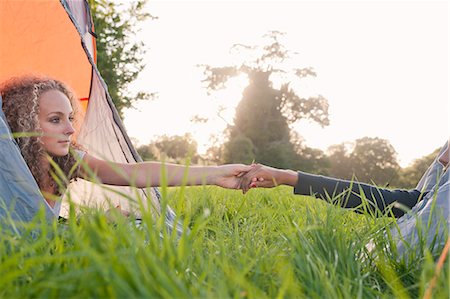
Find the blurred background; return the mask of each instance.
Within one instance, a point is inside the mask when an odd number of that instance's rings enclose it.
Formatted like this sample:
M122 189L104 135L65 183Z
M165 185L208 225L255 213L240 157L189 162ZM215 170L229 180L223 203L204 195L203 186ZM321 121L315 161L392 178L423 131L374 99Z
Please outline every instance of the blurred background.
M100 0L91 2L98 39L98 67L121 114L128 132L143 158L183 163L188 156L194 164L249 163L254 161L277 167L294 169L346 178L356 177L361 181L401 187L412 187L449 136L449 1L178 1L122 1Z

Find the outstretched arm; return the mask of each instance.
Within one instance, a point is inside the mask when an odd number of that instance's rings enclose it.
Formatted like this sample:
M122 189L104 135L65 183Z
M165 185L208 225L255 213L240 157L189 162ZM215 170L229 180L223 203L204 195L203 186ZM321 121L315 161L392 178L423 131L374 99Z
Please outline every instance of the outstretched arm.
M95 178L104 184L124 186L132 186L140 188L155 186L159 186L164 182L169 186L192 185L216 185L226 188L237 189L240 185L241 176L252 168L249 166L238 164L233 164L217 166L186 166L168 163L164 164L159 162L143 162L131 164L123 163L115 163L102 160L86 154L83 159L83 163L81 176L89 180Z
M340 201L341 206L345 208L355 208L360 207L364 198L369 202L368 208L373 211L377 210L384 213L388 207L392 207L392 212L395 217L401 217L405 212L405 208L410 209L419 202L420 197L424 195L418 190L413 189L409 190L401 189L389 189L376 186L355 181L344 180L302 172L298 172L298 182L294 188L294 193L304 195L312 195L324 200L328 200L339 195L343 200Z
M279 185L285 185L294 186L294 194L307 195L311 195L324 200L328 200L339 195L343 200L340 201L341 206L345 208L357 208L361 206L364 197L369 203L369 209L383 212L392 205L392 211L395 217L399 217L403 215L406 208L412 208L418 201L422 193L417 190L404 190L400 189L394 190L379 187L354 181L343 180L301 172L278 169L258 164L253 166L253 169L244 175L241 184L241 189L246 193L250 188L259 187L273 187Z

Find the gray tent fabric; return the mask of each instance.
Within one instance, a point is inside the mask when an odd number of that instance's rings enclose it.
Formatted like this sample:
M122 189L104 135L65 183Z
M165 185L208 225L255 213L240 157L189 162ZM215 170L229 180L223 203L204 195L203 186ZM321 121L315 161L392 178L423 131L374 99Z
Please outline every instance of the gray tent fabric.
M9 219L16 221L31 221L42 207L45 211L46 217L49 220L55 217L53 211L42 196L36 183L22 156L18 147L12 136L3 111L0 109L0 220ZM0 95L0 107L2 106L2 100Z
M77 140L90 154L106 160L122 163L128 163L141 162L142 160L132 144L128 136L118 113L108 92L108 88L95 64L91 40L89 8L81 5L78 1L60 0L68 15L78 32L81 40L81 44L92 67L91 90L87 112ZM79 204L100 205L104 208L119 205L133 214L138 218L142 217L139 210L141 205L151 210L154 215L159 215L162 211L161 195L158 188L140 189L121 187L114 187L102 188L86 181L81 180L70 185L67 193L71 195L71 200ZM169 206L165 206L165 224L170 232L175 230L178 236L182 233L183 229L173 210ZM136 200L130 201L109 190L127 193ZM63 202L67 205L67 197ZM62 214L66 215L67 208Z
M393 240L399 257L402 258L410 255L412 250L416 252L421 251L425 248L432 252L437 253L443 248L448 237L450 225L450 181L448 167L445 167L438 159L444 154L448 155L448 141L442 148L439 154L420 180L416 188L423 192L427 192L423 199L408 213L398 219L397 225L390 230L391 235Z
M47 43L46 36L53 37L68 34L79 40L79 51L85 54L85 62L92 67L86 74L86 80L90 82L89 96L86 114L76 140L78 144L90 154L99 158L120 163L133 163L142 161L131 142L109 94L108 89L95 64L95 44L92 31L93 26L87 1L73 0L50 0L42 3L42 5L52 4L53 9L55 3L61 6L67 15L67 21L73 25L73 29L70 33L58 30L58 26L42 26L43 33L41 40L33 44L33 52L39 53L44 50L38 47ZM53 210L55 215L68 216L69 200L76 205L103 208L120 205L122 209L127 210L138 218L141 217L139 207L143 206L149 210L157 217L164 211L166 227L172 232L174 228L178 235L182 232L182 228L174 212L169 206L161 208L161 195L158 188L139 189L126 187L109 187L103 186L80 179L70 184L60 206L58 202ZM2 141L1 154L2 171L0 179L2 202L6 202L9 207L15 202L15 209L22 219L27 220L36 214L38 203L43 203L48 213L52 212L50 208L40 194L38 187L9 134L6 121L2 118L2 130L7 137ZM24 30L41 25L36 19L23 18L19 29ZM71 58L69 54L62 60L46 60L45 64L53 67L71 63ZM40 74L47 75L38 65L33 65L31 61L26 72L33 73L38 69ZM12 181L11 176L24 175L24 181ZM6 7L13 6L20 2L10 1ZM14 51L14 48L2 47L3 51ZM118 196L124 193L128 196Z

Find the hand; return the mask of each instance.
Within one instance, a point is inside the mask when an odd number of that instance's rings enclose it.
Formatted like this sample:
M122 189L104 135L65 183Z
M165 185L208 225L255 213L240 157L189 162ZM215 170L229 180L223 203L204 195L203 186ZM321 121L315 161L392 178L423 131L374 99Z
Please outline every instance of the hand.
M279 170L271 167L260 164L253 164L251 170L242 177L240 189L242 189L244 195L251 188L259 187L268 188L278 186L278 178L277 180Z
M240 188L242 176L252 169L252 166L245 165L241 164L229 164L225 165L217 166L217 172L211 175L211 182L215 185L225 188L232 189L238 189Z
M284 170L271 167L260 164L253 164L252 169L243 176L241 182L240 188L244 194L251 188L261 187L264 188L270 188L275 187L279 185L285 184L286 185L295 186L297 182L297 172L290 170Z

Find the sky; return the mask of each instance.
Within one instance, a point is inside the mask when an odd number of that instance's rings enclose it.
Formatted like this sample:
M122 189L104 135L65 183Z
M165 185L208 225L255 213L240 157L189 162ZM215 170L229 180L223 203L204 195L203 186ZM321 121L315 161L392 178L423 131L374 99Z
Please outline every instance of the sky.
M324 150L331 145L352 141L365 136L387 139L397 151L400 164L404 167L415 159L429 154L444 143L450 135L449 108L449 1L444 1L212 1L148 1L147 10L159 19L144 22L136 38L143 41L147 50L144 60L146 65L131 89L159 93L154 101L136 103L136 109L125 110L124 121L128 133L139 145L146 144L159 135L180 135L189 132L197 139L200 152L205 152L213 137L223 141L223 129L233 122L233 116L246 82L244 76L232 81L228 89L208 97L204 87L202 69L197 65L230 66L238 59L230 50L232 44L263 45L262 36L273 29L285 33L283 41L286 48L299 54L290 61L291 67L311 67L318 73L315 78L304 80L300 94L325 96L329 103L330 126L324 128L307 121L302 121L293 127L304 139L308 146ZM206 117L210 120L205 124L191 122L194 115ZM217 115L218 107L223 107L222 118Z

